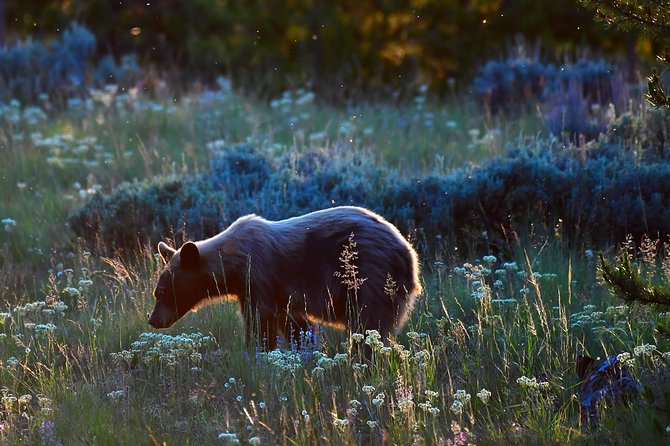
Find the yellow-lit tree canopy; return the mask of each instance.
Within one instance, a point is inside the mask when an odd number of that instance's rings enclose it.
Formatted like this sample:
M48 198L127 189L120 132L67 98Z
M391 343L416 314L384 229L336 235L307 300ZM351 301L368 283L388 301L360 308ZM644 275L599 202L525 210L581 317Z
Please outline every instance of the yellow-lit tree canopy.
M206 79L223 74L256 91L285 88L287 83L310 83L315 90L342 93L341 84L350 91L399 89L426 83L439 90L447 88L447 80L463 78L484 60L504 52L519 35L532 44L540 42L549 54L556 49L572 49L585 45L609 51L629 48L634 40L630 35L606 33L593 21L592 13L575 2L538 1L466 0L339 1L311 0L206 0L149 2L145 0L107 1L4 0L4 39L8 40L32 36L36 38L55 35L73 21L85 24L95 35L100 53L113 53L116 57L129 52L164 70Z

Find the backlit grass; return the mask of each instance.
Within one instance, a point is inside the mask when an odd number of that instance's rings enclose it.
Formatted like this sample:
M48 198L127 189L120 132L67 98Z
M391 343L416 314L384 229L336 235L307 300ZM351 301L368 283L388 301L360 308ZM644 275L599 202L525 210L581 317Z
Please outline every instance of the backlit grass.
M151 294L161 263L149 248L132 261L119 254L106 259L74 241L65 224L66 214L90 194L108 192L121 181L170 173L196 173L208 164L208 148L246 139L275 151L311 149L343 141L376 161L414 172L444 172L465 162L476 162L503 152L507 142L536 139L534 118L496 123L481 117L471 105L436 105L422 93L407 107L365 106L350 110L334 110L315 104L308 91L290 92L269 104L259 104L225 91L155 101L110 89L61 111L27 109L15 103L1 109L0 138L5 162L0 163L0 293L5 303L0 312L0 440L8 444L481 444L645 443L667 439L670 414L668 405L670 350L667 334L658 328L670 325L670 315L623 306L600 285L593 250L571 251L558 235L547 240L524 234L505 257L497 252L465 259L440 240L422 240L422 278L426 287L405 330L394 340L381 340L374 331L350 334L318 326L300 349L285 343L281 351L263 352L244 346L241 322L234 304L219 304L188 315L169 330L156 332L145 321L153 303ZM645 390L628 404L602 405L598 427L585 425L580 417L577 357L581 352L601 359L618 353Z

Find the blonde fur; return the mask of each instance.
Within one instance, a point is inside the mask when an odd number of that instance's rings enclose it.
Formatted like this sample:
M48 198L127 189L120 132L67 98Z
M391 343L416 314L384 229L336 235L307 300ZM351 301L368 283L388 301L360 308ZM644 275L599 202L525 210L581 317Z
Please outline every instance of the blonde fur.
M177 293L180 283L174 284L176 307L187 301L190 310L222 299L239 301L249 332L254 332L271 347L278 332L293 337L294 331L307 329L310 323L323 323L353 330L376 329L386 336L400 329L411 312L416 298L421 292L418 256L410 244L393 225L375 213L359 207L343 206L318 211L280 221L270 221L255 215L242 216L224 231L211 238L195 242L199 256L199 266L182 280L195 281L196 288L206 290L203 296L191 296L187 286ZM355 271L360 275L360 286L351 288L342 277L343 262L354 262ZM171 256L169 269L177 271L181 268L180 249ZM389 278L397 285L391 296L385 290ZM342 253L349 242L352 255L348 261Z

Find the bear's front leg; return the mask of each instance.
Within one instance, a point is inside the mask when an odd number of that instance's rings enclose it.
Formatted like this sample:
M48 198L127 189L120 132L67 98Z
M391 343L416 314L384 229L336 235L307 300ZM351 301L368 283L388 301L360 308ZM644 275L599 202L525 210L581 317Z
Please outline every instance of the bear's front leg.
M277 348L277 340L278 336L277 319L274 313L262 312L258 310L252 311L249 309L243 309L243 314L246 346L250 348L255 346L260 349L270 351Z

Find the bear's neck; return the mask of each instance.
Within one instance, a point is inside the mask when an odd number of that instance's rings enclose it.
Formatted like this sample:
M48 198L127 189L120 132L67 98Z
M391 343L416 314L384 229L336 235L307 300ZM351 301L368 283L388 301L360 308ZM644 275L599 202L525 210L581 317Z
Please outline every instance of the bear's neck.
M215 289L210 291L210 295L214 298L222 297L228 299L242 299L245 294L248 267L247 266L247 256L242 256L234 254L226 254L222 249L202 252L207 255L207 270L214 276Z

